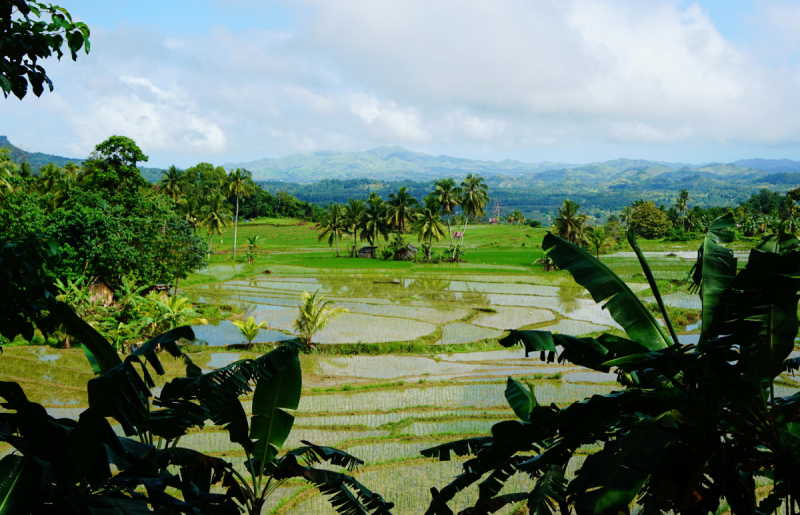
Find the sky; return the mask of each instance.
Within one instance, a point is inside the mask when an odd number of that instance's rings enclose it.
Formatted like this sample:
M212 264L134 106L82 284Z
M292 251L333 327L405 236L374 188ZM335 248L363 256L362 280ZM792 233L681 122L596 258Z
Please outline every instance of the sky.
M44 63L56 91L0 101L0 133L25 150L85 158L99 142L114 134L132 137L150 158L149 165L187 167L202 161L218 164L317 151L359 151L392 144L423 152L486 160L550 161L580 163L626 158L695 163L726 162L755 157L800 159L800 2L793 0L434 0L303 0L266 2L262 0L105 0L64 0L59 3L91 28L91 54Z

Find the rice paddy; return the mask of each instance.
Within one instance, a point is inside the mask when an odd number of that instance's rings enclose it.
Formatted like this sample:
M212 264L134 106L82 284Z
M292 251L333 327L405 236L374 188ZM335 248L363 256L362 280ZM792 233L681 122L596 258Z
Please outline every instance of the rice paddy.
M396 504L395 515L425 513L432 487L441 488L461 472L461 459L443 463L420 456L422 449L459 438L487 435L494 422L515 418L504 397L505 381L510 376L533 383L539 403L564 405L616 389L614 373L604 374L524 356L523 348L503 349L497 342L509 329L536 328L577 336L618 329L618 324L565 272L543 272L534 263L542 254L537 244L544 232L526 227L477 227L468 229L466 264L430 264L333 257L333 251L316 243L316 233L307 226L288 224L243 226L239 237L261 234L264 248L254 265L233 263L227 255L213 257L211 266L184 281L180 292L195 302L238 306L240 320L250 316L270 326L260 332L254 343L270 345L292 338L300 293L317 291L350 313L334 320L312 339L320 351L301 356L305 390L285 450L301 445L301 440L340 448L366 461L356 473L360 482ZM30 399L43 404L53 416L76 418L87 405L86 384L93 374L81 350L57 350L44 347L7 348L0 358L0 380L18 380ZM190 355L205 372L257 354L238 344L246 343L231 319L194 328L199 344ZM304 513L326 514L335 512L318 492L301 483L289 482L275 493L264 508L264 514ZM244 457L225 432L211 426L183 437L178 445L226 458L244 473ZM657 278L679 281L689 272L697 245L693 243L649 256ZM602 257L644 300L651 294L634 255L622 252ZM336 356L326 354L326 348L357 343L424 349L418 353ZM165 376L156 377L157 388L184 372L181 362L164 355ZM681 292L665 295L667 304L696 309L698 297ZM452 507L462 509L477 497L474 487L459 493ZM530 489L528 477L514 476L503 492ZM682 341L696 341L699 326L692 325L680 337ZM787 383L775 389L782 396L798 390ZM232 235L226 235L220 249L229 252ZM579 456L569 464L570 475L584 458ZM514 506L498 513L514 513ZM242 401L249 413L250 400ZM339 244L342 255L348 243Z

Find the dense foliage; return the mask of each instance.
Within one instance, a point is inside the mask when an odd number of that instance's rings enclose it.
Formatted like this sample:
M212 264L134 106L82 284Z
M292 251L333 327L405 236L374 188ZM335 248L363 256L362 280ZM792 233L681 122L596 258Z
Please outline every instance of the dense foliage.
M798 369L798 359L789 357L799 328L797 318L800 260L800 244L791 234L770 234L750 255L746 267L737 273L736 257L722 245L733 240L734 217L731 213L712 222L699 253L692 277L703 303L702 333L698 345L679 343L651 273L632 231L627 233L667 324L664 329L621 279L583 249L549 234L542 245L556 264L570 272L626 331L628 338L605 334L597 338L579 338L542 331L514 330L501 343L508 346L522 344L528 352L540 351L543 359L571 362L603 373L616 368L620 390L563 407L539 405L534 391L509 377L505 396L519 419L494 424L491 435L446 444L423 451L423 455L449 459L451 453L474 456L464 463L464 473L440 490L435 487L428 514L451 515L448 503L456 493L479 480L479 498L469 513L489 513L507 504L525 502L530 513L606 515L629 512L634 503L645 513L711 514L726 511L738 514L794 512L800 504L799 395L777 396L773 384L783 369ZM499 494L505 483L514 474L527 474L531 479L531 491ZM579 462L577 474L569 480L565 468L573 459ZM593 446L601 448L580 461L579 451Z
M62 49L65 43L73 60L77 60L78 52L83 48L88 55L90 48L89 37L91 32L85 23L73 21L72 17L66 9L55 5L25 0L1 0L0 5L0 86L6 99L11 92L20 100L27 94L29 86L37 97L42 95L46 83L51 92L54 85L39 62L54 55L60 60L63 55Z

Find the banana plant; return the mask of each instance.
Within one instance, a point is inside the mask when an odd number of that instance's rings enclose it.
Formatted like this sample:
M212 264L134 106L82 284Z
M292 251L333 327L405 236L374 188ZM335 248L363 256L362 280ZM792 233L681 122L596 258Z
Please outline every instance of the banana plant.
M478 482L478 499L464 514L491 513L507 504L526 503L530 514L614 515L635 510L647 513L711 514L726 510L735 515L794 513L800 505L800 395L778 396L773 383L784 370L800 370L800 358L789 358L798 330L798 292L800 288L800 243L791 233L769 234L750 254L746 266L737 272L736 257L723 244L732 240L733 215L726 215L710 223L692 273L692 287L703 301L703 324L699 345L683 344L676 338L654 279L632 232L627 236L662 311L666 328L662 328L620 278L581 248L548 233L542 245L557 266L569 271L626 331L628 338L605 334L597 338L581 338L542 331L511 331L501 342L504 346L523 345L527 352L540 352L543 359L568 362L598 371L616 370L619 389L565 406L539 404L534 391L509 377L505 396L518 418L493 425L491 435L448 443L422 451L422 455L448 461L452 454L467 457L462 474L440 489L434 488L427 515L453 514L448 504L460 490ZM530 488L520 492L500 493L509 478L520 473L531 477ZM599 445L602 449L580 461L579 450L586 445ZM577 475L569 478L564 471L577 461Z

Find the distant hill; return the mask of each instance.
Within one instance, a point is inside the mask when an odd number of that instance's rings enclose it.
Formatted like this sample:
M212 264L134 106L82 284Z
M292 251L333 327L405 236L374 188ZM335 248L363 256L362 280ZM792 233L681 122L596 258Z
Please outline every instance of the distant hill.
M484 176L526 177L530 180L551 183L569 180L595 184L611 183L624 179L640 182L649 178L676 171L710 173L718 177L750 177L795 170L800 172L800 163L788 160L745 160L729 164L714 163L697 165L644 160L621 159L585 164L570 164L549 162L529 163L514 160L492 161L474 160L443 155L435 156L393 146L377 148L362 152L330 152L298 153L279 158L224 164L225 168L245 168L253 172L254 179L262 181L279 181L306 184L328 179L345 180L365 178L382 181L429 181L449 176L460 180L469 173L478 173Z
M12 151L12 158L19 162L28 162L34 174L37 174L40 168L49 163L52 163L61 168L69 162L81 165L86 159L75 158L71 158L37 152L28 152L13 145L6 136L0 135L0 148L10 147ZM159 168L139 167L140 172L145 179L151 183L155 183L161 178L163 170Z
M771 174L777 173L800 172L800 162L787 159L780 159L778 160L757 158L755 159L740 160L733 163L734 166L758 169Z

